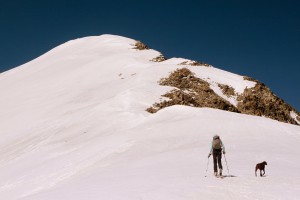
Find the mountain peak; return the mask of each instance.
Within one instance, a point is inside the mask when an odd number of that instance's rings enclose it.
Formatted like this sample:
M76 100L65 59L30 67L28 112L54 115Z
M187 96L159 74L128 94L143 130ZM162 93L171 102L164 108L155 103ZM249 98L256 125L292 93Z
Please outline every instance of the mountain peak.
M254 79L232 73L216 68L206 63L180 58L173 58L167 59L159 52L150 48L145 44L139 41L116 35L105 34L98 36L93 36L81 38L69 41L53 49L36 59L6 73L2 74L2 86L9 88L16 84L6 84L4 81L5 76L12 75L8 82L22 82L26 88L30 88L37 83L45 88L52 88L59 87L67 91L74 85L82 86L81 90L87 90L85 84L91 87L100 87L105 81L114 82L117 77L128 80L127 89L134 88L131 84L139 84L146 87L138 87L142 94L144 89L153 92L152 98L144 99L143 103L137 103L142 107L143 104L148 104L149 106L137 112L142 112L146 110L153 113L167 106L176 105L184 105L196 107L208 107L265 117L293 124L300 124L299 119L299 112L279 98L269 89L263 84ZM172 92L166 92L166 86L173 87ZM113 96L117 93L113 93L108 96ZM118 82L114 86L119 87ZM203 87L197 87L204 83ZM163 86L159 86L158 81ZM11 91L18 89L12 88ZM132 95L131 99L136 98ZM170 74L169 78L166 77Z
M118 36L102 35L73 40L63 44L34 60L12 70L0 74L0 128L1 132L0 149L0 199L29 200L69 199L75 200L98 199L179 199L208 199L229 197L233 199L243 199L248 193L252 199L289 199L284 192L275 192L279 188L292 194L298 194L300 162L294 162L286 171L286 164L299 156L298 146L293 144L299 140L300 126L279 122L275 120L296 124L292 119L299 120L299 113L274 95L267 87L253 79L222 70L205 63L181 58L166 59L162 54L142 42ZM219 134L226 147L231 174L223 170L226 180L232 187L232 191L225 189L219 181L208 174L213 172L212 165L208 166L207 155L211 148L211 139L214 134ZM255 164L267 159L268 165L267 178L268 186L267 191L255 192L262 179L256 178L253 171ZM242 193L235 193L236 189L241 189ZM231 175L239 177L233 179ZM211 188L219 192L214 193Z

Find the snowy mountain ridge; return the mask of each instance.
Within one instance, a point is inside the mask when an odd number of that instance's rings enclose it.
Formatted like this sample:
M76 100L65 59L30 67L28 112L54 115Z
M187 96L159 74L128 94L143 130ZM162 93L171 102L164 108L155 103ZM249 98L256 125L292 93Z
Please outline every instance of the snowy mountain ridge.
M206 91L211 94L215 94L237 108L240 101L249 102L258 95L250 92L266 90L264 86L254 80L206 65L197 66L196 62L181 58L164 59L160 52L146 48L136 49L137 41L115 35L103 35L73 40L61 45L32 61L14 69L0 74L1 109L0 118L1 139L0 144L0 199L25 200L72 199L76 200L95 199L163 199L259 199L296 199L299 194L299 172L300 164L295 158L299 157L296 143L300 141L300 127L266 118L238 113L203 107L198 101L196 94ZM211 139L214 134L219 134L226 145L226 156L230 173L226 172L224 158L223 163L225 175L234 175L221 180L212 177L212 165L210 161L207 175L206 170ZM254 178L254 165L264 160L268 161L266 178ZM145 110L156 103L167 106L157 109L154 115ZM177 69L183 69L188 74L176 80L172 78ZM299 112L289 107L289 115L299 123ZM185 104L187 99L199 104L202 108L194 108ZM177 90L169 97L162 97L173 90ZM160 85L161 79L169 81L164 86ZM245 91L250 94L239 98ZM235 95L229 95L232 87ZM197 88L203 86L204 90Z

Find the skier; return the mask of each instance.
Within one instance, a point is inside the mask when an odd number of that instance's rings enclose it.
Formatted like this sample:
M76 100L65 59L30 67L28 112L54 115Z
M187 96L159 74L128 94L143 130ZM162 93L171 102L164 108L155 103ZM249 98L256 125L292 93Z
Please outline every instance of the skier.
M210 154L209 152L208 159L213 153L214 169L214 175L217 176L222 176L222 169L223 169L221 160L222 156L222 151L223 149L223 154L225 154L225 147L223 143L218 135L214 135L211 146ZM218 164L219 169L219 173L218 175L217 165Z

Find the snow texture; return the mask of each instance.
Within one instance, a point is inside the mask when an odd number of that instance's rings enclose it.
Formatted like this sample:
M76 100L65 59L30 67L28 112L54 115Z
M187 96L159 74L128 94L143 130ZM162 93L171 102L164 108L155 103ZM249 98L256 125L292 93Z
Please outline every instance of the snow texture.
M99 200L149 200L250 199L272 200L277 199L300 199L300 153L298 146L300 139L300 127L265 118L234 113L208 108L195 108L183 106L174 106L163 109L153 115L144 111L171 88L158 85L159 80L178 68L183 59L175 58L159 63L149 61L161 54L154 50L133 50L135 40L113 35L104 35L74 40L63 44L34 60L0 75L0 128L1 132L0 149L0 199L15 200ZM187 66L190 70L209 82L214 90L218 92L217 83L231 85L240 94L247 87L253 87L256 83L243 80L243 77L213 67ZM213 134L219 134L226 146L226 153L227 166L223 156L224 179L213 178L212 160L210 160L207 175L206 170L211 141ZM254 172L255 165L264 160L268 162L265 177L255 177Z

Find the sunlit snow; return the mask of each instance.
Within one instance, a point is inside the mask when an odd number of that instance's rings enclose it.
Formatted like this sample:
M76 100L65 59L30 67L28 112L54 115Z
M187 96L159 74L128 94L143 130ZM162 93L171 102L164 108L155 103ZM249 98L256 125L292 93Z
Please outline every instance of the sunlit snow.
M207 108L195 108L184 106L171 106L151 115L145 110L160 99L171 87L161 86L157 83L160 79L168 76L170 72L182 67L177 64L185 60L175 58L159 63L149 61L161 53L154 50L133 50L134 40L112 35L103 35L74 40L61 45L38 58L21 66L0 75L0 137L0 199L11 200L153 200L254 199L268 200L281 199L300 199L300 153L299 149L300 135L300 127L265 118L240 114ZM186 66L192 71L215 87L212 83L226 84L232 86L239 94L246 88L255 86L254 82L246 81L240 76L212 67ZM225 144L227 165L223 156L224 180L213 177L212 159L206 175L206 170L211 140L214 134L219 134ZM265 177L255 177L254 173L255 165L264 160L268 162Z

